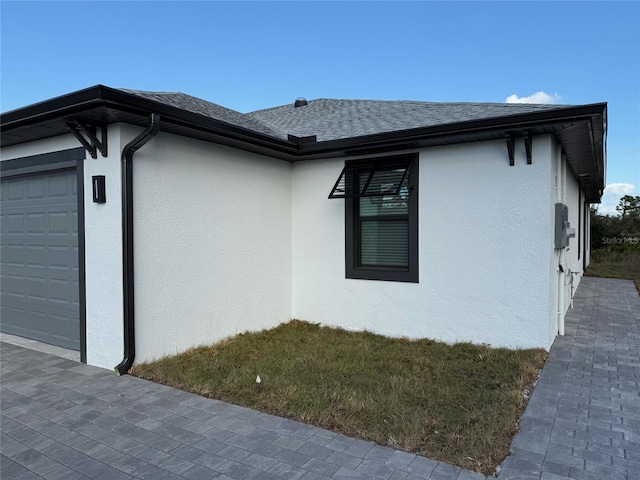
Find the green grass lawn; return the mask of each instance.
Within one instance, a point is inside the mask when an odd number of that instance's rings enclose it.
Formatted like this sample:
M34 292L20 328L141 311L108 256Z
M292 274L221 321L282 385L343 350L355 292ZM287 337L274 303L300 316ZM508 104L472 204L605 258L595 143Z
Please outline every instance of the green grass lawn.
M508 446L518 427L519 418L526 404L525 393L530 390L546 358L545 350L519 350L497 349L465 343L450 345L433 341L390 338L366 332L350 332L294 320L271 330L238 335L211 346L197 347L174 357L134 367L132 374L206 396L296 420L450 463L489 475L508 453ZM262 382L256 383L257 374Z

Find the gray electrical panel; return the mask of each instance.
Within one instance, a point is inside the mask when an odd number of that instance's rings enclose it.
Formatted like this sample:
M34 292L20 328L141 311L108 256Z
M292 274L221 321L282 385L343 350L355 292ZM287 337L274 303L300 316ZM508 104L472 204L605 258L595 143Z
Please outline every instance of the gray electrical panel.
M555 203L555 248L566 248L569 244L569 239L575 237L575 230L570 227L570 223L568 220L568 206L562 203Z

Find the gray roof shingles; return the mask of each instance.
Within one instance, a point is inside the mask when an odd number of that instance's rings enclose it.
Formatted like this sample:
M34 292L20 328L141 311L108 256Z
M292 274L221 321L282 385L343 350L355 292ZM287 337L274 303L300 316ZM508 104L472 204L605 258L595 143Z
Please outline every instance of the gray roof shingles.
M178 108L187 111L198 114L238 127L278 138L287 138L286 132L284 135L258 120L236 111L202 99L193 96L178 92L154 92L126 89L117 89L123 92L142 98Z
M244 114L183 93L142 91L138 90L118 89L124 92L208 117L234 126L280 139L286 139L289 134L301 137L315 135L319 142L390 132L487 119L565 108L568 105L513 104L503 103L450 103L407 101L360 100L319 99L309 101L307 105L295 108L292 104L260 110Z
M308 102L308 105L296 108L292 105L288 105L252 112L247 115L267 124L273 128L299 137L317 135L317 142L419 128L543 111L567 107L563 105L548 105L493 103L442 103L406 101L348 100L319 99Z

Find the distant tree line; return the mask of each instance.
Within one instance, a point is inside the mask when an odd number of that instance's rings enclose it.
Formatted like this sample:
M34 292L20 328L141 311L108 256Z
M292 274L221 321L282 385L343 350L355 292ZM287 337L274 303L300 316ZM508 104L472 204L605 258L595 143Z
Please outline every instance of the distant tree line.
M591 250L603 249L619 251L640 251L640 196L635 196L625 195L620 199L619 204L616 208L619 214L618 216L610 215L602 215L597 212L597 207L591 207Z

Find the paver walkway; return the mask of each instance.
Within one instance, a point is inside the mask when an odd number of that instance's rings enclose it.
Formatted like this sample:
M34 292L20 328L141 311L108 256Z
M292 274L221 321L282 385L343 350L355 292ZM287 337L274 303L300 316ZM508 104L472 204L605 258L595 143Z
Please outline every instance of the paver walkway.
M99 480L144 479L156 480L258 479L380 479L485 480L484 476L451 465L351 438L318 428L188 393L131 376L118 377L111 371L80 364L70 360L6 343L1 343L0 420L0 479L7 480L47 479L52 480L94 479Z
M640 480L640 298L633 282L627 280L605 279L583 277L574 299L574 308L569 310L565 322L565 336L556 338L547 362L521 421L521 430L511 444L512 455L503 462L498 480L516 479L521 480L537 479L554 480L569 478L580 480Z
M2 342L0 390L0 478L10 480L42 479L212 479L389 479L484 480L484 476L445 464L252 410L201 397L130 376L116 377L112 372ZM512 454L503 464L498 479L640 479L640 401L638 390L640 374L640 300L631 281L584 278L578 290L574 308L567 317L567 335L557 339L522 421L522 430L513 441Z

